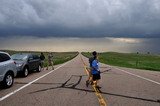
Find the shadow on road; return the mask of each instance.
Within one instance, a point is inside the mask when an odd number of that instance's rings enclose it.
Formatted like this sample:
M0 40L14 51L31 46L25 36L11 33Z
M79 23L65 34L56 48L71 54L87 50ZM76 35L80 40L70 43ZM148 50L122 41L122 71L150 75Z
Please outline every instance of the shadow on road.
M39 90L32 92L28 93L31 94L41 92L49 90L57 89L60 88L69 89L81 91L85 91L87 95L87 92L90 92L91 93L96 91L92 90L79 88L75 87L81 82L83 76L87 76L85 75L72 75L70 78L63 83L33 83L36 84L62 84L60 86L47 88L45 89ZM133 99L146 101L151 102L153 102L160 103L160 100L156 100L148 99L137 97L129 96L118 94L111 93L107 92L104 92L100 90L100 93L103 94L114 96L116 96L120 97ZM78 77L79 78L77 82L75 83L66 84L74 77ZM104 72L106 72L105 70Z
M73 89L76 90L85 91L86 93L89 92L94 92L94 90L90 90L84 89L76 88L77 84L78 86L81 81L83 76L88 76L86 75L72 75L70 78L63 83L50 83L53 84L62 84L60 86L48 88L36 91L32 92L29 93L29 94L41 92L49 90L51 90L59 88ZM78 77L79 78L77 82L75 83L66 84L74 77ZM40 82L39 84L41 84ZM47 82L47 84L48 84L48 83Z
M100 93L105 94L115 96L121 97L134 99L146 101L153 102L160 103L160 101L158 100L147 99L138 97L127 96L125 95L117 94L104 92L102 92Z

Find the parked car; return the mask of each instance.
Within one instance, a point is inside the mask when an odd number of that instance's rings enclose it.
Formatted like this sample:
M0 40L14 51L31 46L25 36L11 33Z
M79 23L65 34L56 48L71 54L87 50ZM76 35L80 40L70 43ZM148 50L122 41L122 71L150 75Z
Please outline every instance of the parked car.
M12 86L14 81L14 78L17 74L17 70L16 65L14 61L15 60L12 60L9 54L5 52L1 52L0 50L0 81L2 86L3 84L3 87L8 88Z
M14 54L11 56L12 58L16 63L17 68L18 72L19 73L20 73L25 77L27 77L29 73L30 72L34 70L38 71L39 73L41 70L41 61L39 56L35 54L27 53L17 53L19 54Z

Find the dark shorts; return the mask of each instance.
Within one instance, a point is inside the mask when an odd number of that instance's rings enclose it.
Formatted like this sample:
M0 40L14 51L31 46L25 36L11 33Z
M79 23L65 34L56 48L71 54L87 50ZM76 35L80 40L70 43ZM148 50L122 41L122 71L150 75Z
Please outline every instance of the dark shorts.
M93 79L92 77L93 81L101 79L100 74L93 74Z

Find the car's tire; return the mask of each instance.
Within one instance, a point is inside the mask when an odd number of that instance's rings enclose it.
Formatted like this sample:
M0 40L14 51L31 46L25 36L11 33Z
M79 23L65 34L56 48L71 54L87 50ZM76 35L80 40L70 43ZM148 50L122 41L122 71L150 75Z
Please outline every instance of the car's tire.
M36 70L37 72L41 72L42 68L40 64Z
M27 67L24 67L23 72L22 73L23 77L27 77L29 73L29 71Z
M2 83L4 88L9 88L13 85L14 79L14 75L10 72L6 73L6 74L4 78Z

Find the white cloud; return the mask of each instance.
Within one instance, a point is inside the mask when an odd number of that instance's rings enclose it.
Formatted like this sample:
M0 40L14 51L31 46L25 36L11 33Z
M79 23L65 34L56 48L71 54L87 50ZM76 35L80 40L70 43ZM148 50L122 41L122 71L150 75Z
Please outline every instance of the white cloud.
M133 43L134 44L138 43L142 43L144 39L136 38L112 38L106 37L106 39L109 39L113 41L114 42L128 43Z

